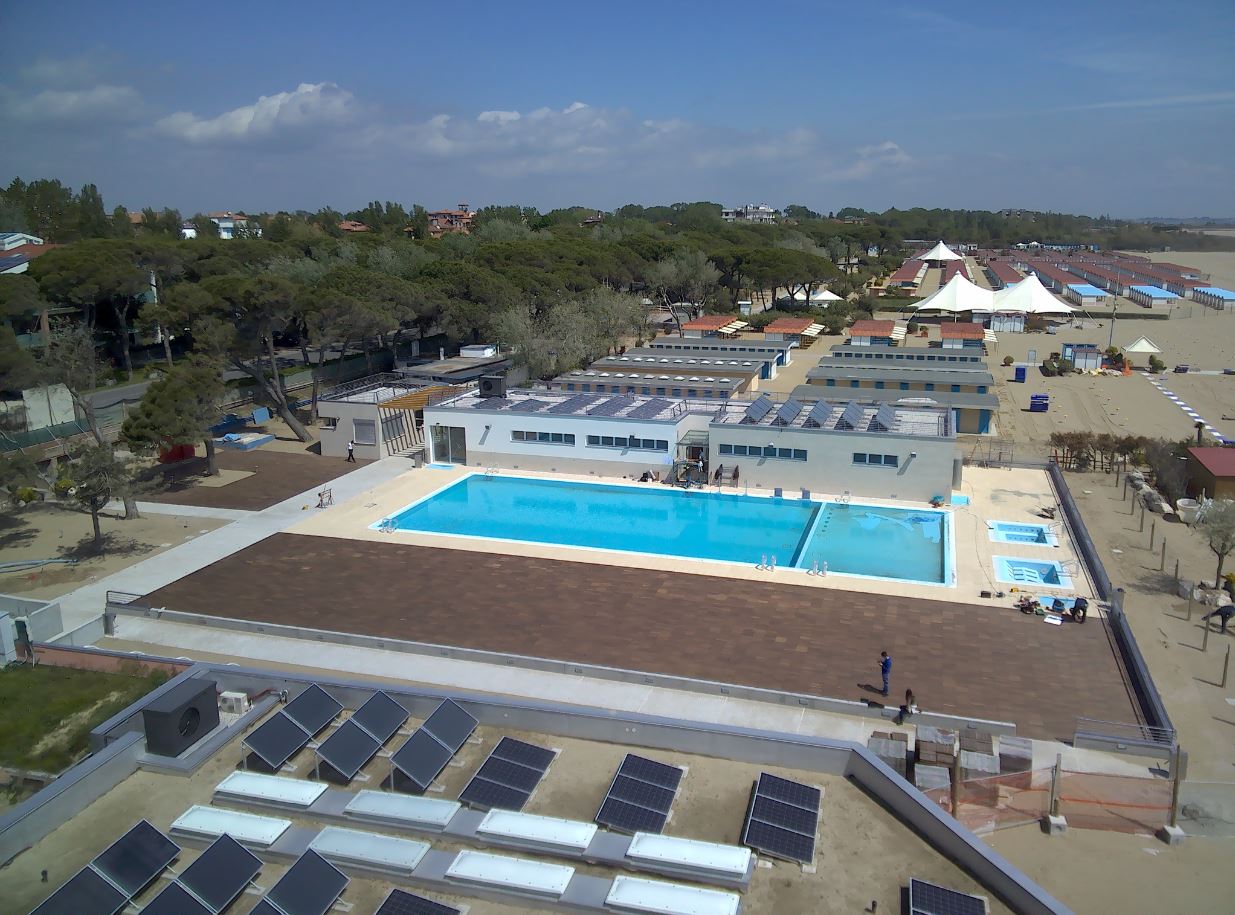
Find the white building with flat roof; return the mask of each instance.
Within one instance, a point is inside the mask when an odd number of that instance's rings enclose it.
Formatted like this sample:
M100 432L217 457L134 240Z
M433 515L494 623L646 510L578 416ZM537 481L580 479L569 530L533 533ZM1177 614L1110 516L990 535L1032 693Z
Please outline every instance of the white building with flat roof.
M709 481L722 466L727 480L736 466L741 483L769 489L779 487L880 498L922 501L948 494L959 480L960 464L951 412L940 406L838 401L807 404L794 400L778 403L765 395L754 401L708 401L622 394L575 394L537 389L517 389L502 397L483 397L474 391L424 407L424 423L432 461L471 466L639 479L646 470L665 477L676 461L701 461Z

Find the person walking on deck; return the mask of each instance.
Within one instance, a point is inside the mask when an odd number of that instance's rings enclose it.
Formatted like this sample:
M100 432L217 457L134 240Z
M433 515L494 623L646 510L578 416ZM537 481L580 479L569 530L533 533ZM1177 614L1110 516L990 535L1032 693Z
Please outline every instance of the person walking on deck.
M886 651L882 651L880 658L880 667L882 678L882 696L889 696L889 688L890 674L892 667L892 659Z

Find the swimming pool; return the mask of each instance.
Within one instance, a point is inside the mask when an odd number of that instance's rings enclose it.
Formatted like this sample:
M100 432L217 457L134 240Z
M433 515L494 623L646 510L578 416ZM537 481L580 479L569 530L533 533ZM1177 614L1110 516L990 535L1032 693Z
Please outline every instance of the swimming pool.
M948 513L928 509L913 510L678 489L652 483L640 486L541 479L502 475L470 474L372 525L377 530L412 531L751 564L776 559L777 565L810 569L814 566L835 573L943 584L952 580Z
M988 523L989 539L994 542L1047 545L1058 546L1058 538L1054 531L1048 525L1033 523L1019 523L995 521Z
M1054 561L1033 560L1016 557L994 556L993 559L997 581L1006 583L1036 585L1072 589L1072 578L1061 563Z

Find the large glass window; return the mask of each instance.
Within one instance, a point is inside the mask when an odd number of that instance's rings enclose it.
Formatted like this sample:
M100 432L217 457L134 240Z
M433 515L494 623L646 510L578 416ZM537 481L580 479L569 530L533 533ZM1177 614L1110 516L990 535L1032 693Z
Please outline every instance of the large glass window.
M510 435L513 442L560 444L572 446L576 443L574 434L568 433L559 433L513 430Z
M353 419L353 439L356 444L361 445L377 445L376 421L363 419Z
M451 427L439 425L432 425L430 431L433 460L445 463L466 463L466 430L461 427Z

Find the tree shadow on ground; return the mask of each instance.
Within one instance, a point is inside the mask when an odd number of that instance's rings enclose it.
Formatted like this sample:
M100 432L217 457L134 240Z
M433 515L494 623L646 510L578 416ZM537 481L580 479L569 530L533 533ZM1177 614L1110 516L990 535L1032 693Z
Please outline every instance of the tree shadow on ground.
M68 559L78 562L105 556L134 556L151 552L155 548L151 545L114 532L106 532L97 545L92 534L82 538L77 544L59 549L59 558Z
M0 551L27 545L37 537L37 528L27 520L15 512L0 514Z

